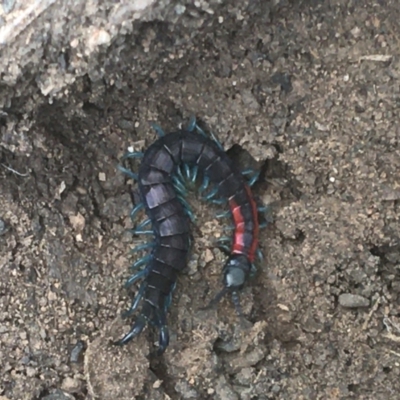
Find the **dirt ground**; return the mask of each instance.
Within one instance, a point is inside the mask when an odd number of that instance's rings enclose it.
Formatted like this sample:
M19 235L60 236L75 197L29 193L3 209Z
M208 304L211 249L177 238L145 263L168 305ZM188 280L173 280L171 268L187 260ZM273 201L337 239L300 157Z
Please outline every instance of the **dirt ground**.
M400 69L400 7L395 0L368 2L330 0L271 4L262 1L221 7L191 17L199 25L196 34L184 25L159 22L138 23L136 33L116 41L104 56L105 78L95 81L83 77L70 87L69 95L48 105L43 98L32 113L24 113L20 99L0 115L0 280L0 400L134 399L215 399L219 400L308 399L400 399L400 149L399 145ZM171 343L164 357L150 357L155 336L148 330L123 349L110 344L127 332L133 320L121 320L120 313L129 306L132 295L122 288L133 260L128 249L146 239L129 235L130 185L115 166L128 146L147 147L155 138L148 121L156 121L168 131L186 122L193 113L218 135L227 149L237 142L263 165L263 176L254 192L270 209L272 221L260 236L264 257L257 277L241 296L247 323L241 323L228 299L210 311L200 310L220 288L223 256L212 243L222 228L213 216L217 208L201 202L193 195L189 199L198 217L193 253L187 272L179 280L169 315Z

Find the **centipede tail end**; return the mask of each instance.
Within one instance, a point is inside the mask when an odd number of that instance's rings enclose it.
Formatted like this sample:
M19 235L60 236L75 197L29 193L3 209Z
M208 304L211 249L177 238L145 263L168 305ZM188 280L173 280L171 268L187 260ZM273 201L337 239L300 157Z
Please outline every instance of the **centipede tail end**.
M145 327L147 323L147 321L145 317L141 315L139 315L136 320L131 329L123 338L115 342L114 341L114 345L121 346L125 345L140 334L143 330Z

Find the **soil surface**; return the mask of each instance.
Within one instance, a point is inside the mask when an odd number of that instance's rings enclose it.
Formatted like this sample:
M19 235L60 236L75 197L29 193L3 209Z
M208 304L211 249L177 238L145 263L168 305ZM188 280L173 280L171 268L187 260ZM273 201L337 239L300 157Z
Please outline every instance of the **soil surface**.
M104 53L104 79L79 78L69 89L68 95L49 104L36 93L37 108L26 114L20 99L0 115L0 325L0 400L123 399L215 399L219 400L292 399L396 399L400 392L400 132L399 123L400 91L400 11L396 0L369 2L331 0L270 4L263 1L239 2L191 14L191 24L198 24L195 35L191 25L156 22L139 23L131 36L122 36ZM258 265L258 275L240 296L246 320L240 320L228 298L211 310L201 310L221 287L221 267L226 256L215 248L215 240L230 220L217 221L213 215L220 208L188 196L196 216L193 251L187 272L178 281L169 315L171 344L163 357L152 357L156 336L150 328L126 347L115 347L111 343L126 333L134 319L120 319L134 293L122 288L134 259L128 249L147 239L129 234L132 184L116 168L126 148L144 149L157 138L148 123L154 120L169 132L186 123L193 114L220 138L227 150L236 142L261 164L262 175L253 192L268 206L271 222L259 235L264 258Z

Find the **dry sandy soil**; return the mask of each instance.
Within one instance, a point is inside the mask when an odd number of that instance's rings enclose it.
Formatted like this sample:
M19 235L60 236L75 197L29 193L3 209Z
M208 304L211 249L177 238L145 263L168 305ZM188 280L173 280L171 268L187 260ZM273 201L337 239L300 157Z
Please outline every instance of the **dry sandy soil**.
M213 8L213 13L193 6L181 23L138 22L133 34L118 37L101 57L105 76L97 80L87 76L77 79L66 94L50 101L41 95L33 77L26 97L18 97L0 112L0 326L0 400L133 399L215 399L219 400L308 399L400 399L400 166L399 129L400 85L400 11L396 0L370 2L333 0L300 2L234 2ZM200 310L220 288L223 256L215 247L213 241L228 220L218 224L213 217L217 207L199 201L193 194L189 199L198 218L194 232L195 241L188 271L180 277L169 315L171 343L164 357L150 357L155 337L150 328L125 348L114 347L110 342L123 336L133 321L119 318L133 294L122 287L133 259L128 250L145 239L130 235L131 185L115 167L128 146L147 147L155 138L148 121L156 121L168 131L184 123L194 113L229 148L237 142L261 164L263 174L254 192L269 207L272 222L260 233L264 260L258 264L258 276L243 292L241 298L247 323L241 323L228 299L210 311Z

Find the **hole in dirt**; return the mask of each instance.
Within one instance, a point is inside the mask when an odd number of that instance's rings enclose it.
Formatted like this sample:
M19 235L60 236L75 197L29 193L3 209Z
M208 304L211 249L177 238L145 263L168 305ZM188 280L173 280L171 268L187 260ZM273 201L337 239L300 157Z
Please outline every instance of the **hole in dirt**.
M357 393L359 386L360 385L354 384L349 384L347 387L350 392Z

